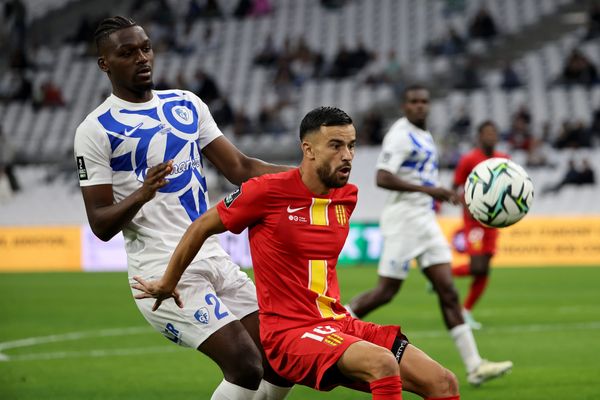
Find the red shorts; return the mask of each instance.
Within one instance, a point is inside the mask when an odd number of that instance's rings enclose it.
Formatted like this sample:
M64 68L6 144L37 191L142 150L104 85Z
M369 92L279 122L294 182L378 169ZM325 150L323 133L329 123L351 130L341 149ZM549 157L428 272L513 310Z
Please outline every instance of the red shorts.
M332 368L351 344L363 340L373 343L391 350L397 337L405 338L400 331L400 326L388 325L384 326L362 321L351 317L347 317L343 319L327 321L312 325L273 332L262 332L262 343L271 366L279 375L291 382L308 386L321 391L327 391L341 385L364 391L370 391L368 383L354 382L346 378L336 369Z
M465 252L470 255L482 255L489 254L494 255L496 252L496 246L498 235L498 229L496 228L485 227L476 221L472 220L465 220L464 233L466 247Z

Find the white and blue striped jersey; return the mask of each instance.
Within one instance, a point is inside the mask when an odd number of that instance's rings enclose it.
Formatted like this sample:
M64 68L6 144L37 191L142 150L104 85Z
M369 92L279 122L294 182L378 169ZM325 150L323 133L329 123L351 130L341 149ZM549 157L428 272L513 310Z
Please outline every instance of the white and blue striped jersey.
M427 186L438 186L438 157L436 147L431 134L427 131L419 128L411 123L405 118L401 118L393 124L383 140L382 149L377 162L376 169L387 171L406 181L416 185ZM420 192L410 192L390 191L381 218L381 224L382 233L394 233L406 226L401 223L407 219L417 218L421 215L429 215L433 213L433 200L431 196Z
M154 199L145 204L123 230L128 258L128 270L130 276L139 274L143 276L162 275L177 244L189 225L209 208L208 192L204 174L201 149L222 135L205 104L191 92L179 90L153 91L153 99L144 103L132 103L124 101L113 94L85 118L76 131L74 149L81 186L112 184L115 202L119 202L141 187L149 168L165 161L173 160L173 171L166 179L170 182L158 191ZM216 256L227 256L215 236L207 240L195 260Z

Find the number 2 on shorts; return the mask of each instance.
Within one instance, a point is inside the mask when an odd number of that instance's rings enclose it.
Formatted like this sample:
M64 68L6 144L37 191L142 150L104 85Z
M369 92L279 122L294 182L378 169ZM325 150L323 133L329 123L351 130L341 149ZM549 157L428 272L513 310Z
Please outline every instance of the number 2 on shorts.
M205 296L205 300L208 305L214 305L214 311L215 317L219 320L229 315L230 314L226 311L222 312L220 311L221 303L217 296L215 294L211 293Z

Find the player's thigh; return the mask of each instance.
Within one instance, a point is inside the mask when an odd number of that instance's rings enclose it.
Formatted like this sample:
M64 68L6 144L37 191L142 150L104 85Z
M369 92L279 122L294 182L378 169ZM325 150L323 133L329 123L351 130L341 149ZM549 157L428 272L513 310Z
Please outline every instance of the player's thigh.
M242 319L249 315L258 311L256 288L254 284L247 274L241 270L239 266L232 261L229 257L216 257L206 261L209 266L215 270L218 274L215 280L215 288L218 299L221 302L240 319Z
M423 245L424 245L424 251L417 257L417 261L421 269L424 270L432 266L444 264L450 265L452 258L451 248L442 231L439 225L435 220L426 226L427 238Z
M159 332L168 339L182 346L196 349L215 332L227 325L239 319L237 315L229 309L227 305L223 302L218 297L210 275L205 275L185 272L182 276L177 286L183 303L183 308L179 308L172 299L168 299L163 302L158 310L152 311L155 299L135 299L138 308L147 321ZM132 289L133 293L137 293L136 289ZM159 277L148 277L151 279Z
M295 328L270 333L262 340L269 363L278 375L291 382L300 384L320 390L327 390L344 383L350 380L339 380L343 378L338 374L330 374L337 362L349 346L362 339L354 337L343 332L343 324L338 321L329 321L318 325Z
M378 266L378 276L386 278L390 278L402 281L406 279L409 272L410 262L414 256L414 248L404 235L388 235L383 237L383 247Z
M453 374L418 348L409 344L405 350L400 363L400 373L403 389L417 394L423 397L429 397L432 393L444 391L445 386L451 386L456 384ZM458 388L449 388L455 390Z

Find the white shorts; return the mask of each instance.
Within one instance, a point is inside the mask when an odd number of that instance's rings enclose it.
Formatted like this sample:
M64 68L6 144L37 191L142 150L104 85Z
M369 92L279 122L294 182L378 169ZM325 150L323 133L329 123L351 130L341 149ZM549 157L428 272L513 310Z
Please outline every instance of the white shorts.
M196 348L215 332L230 322L240 319L258 310L255 286L249 277L228 257L214 257L193 262L182 276L177 286L185 308L179 309L172 298L163 301L159 309L153 312L151 310L156 299L151 298L134 300L142 314L151 325L168 339L176 343L186 347ZM145 277L143 279L159 279L161 275ZM132 289L133 294L139 293L137 289Z
M394 234L384 234L383 241L383 250L379 261L378 276L403 280L407 277L411 260L416 259L421 270L433 265L451 263L452 259L451 249L435 217L420 219L417 224L407 223L405 228Z

